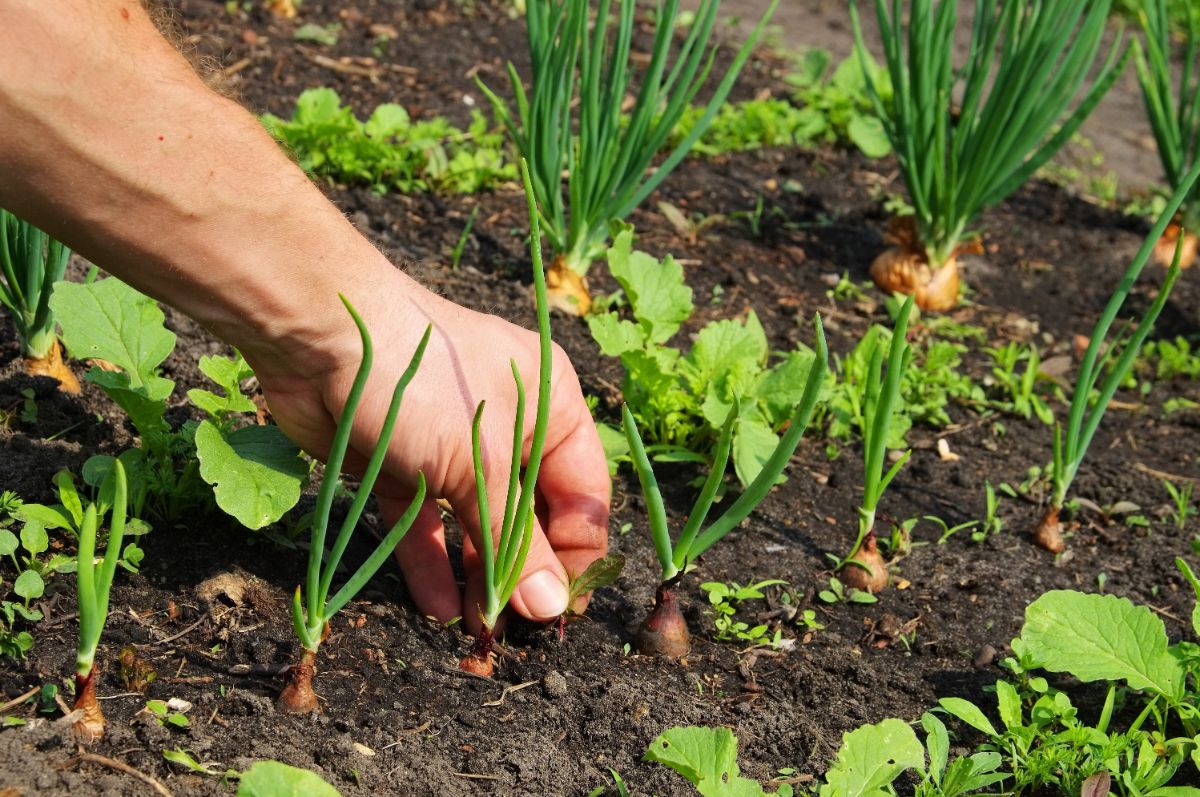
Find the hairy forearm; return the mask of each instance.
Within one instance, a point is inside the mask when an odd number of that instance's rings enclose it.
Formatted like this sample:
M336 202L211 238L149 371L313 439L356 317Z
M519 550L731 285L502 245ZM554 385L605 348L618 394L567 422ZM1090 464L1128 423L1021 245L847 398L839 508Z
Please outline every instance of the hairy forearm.
M394 291L397 278L384 258L366 242L274 143L250 113L208 89L162 37L135 0L0 0L0 204L42 227L113 274L194 317L216 335L264 359L280 349L329 336L329 323L345 323L335 293L385 280Z

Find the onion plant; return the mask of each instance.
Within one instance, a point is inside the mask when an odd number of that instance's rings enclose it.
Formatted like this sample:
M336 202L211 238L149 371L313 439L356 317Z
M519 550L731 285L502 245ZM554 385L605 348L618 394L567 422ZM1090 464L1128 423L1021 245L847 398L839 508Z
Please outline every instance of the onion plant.
M958 0L874 0L893 94L885 100L865 67L869 57L855 3L849 4L858 54L863 62L869 93L895 151L915 214L891 231L896 247L883 253L871 266L872 277L884 291L914 294L921 309L945 310L958 303L958 257L981 211L1004 200L1066 143L1119 75L1129 53L1117 39L1073 111L1069 108L1087 80L1102 44L1110 0L974 0L975 16L966 61L956 68L953 63Z
M0 266L3 278L0 282L0 302L10 315L18 333L29 374L50 376L58 380L61 390L73 393L81 391L78 380L63 362L54 319L49 303L54 283L63 279L70 252L68 248L44 232L4 209L0 209Z
M906 340L908 323L915 299L911 295L903 304L897 317L888 347L885 373L883 344L878 341L870 355L863 404L864 485L862 502L858 510L858 531L855 543L846 559L841 562L843 582L852 587L873 593L883 589L888 584L888 570L878 549L874 528L878 501L912 454L910 449L888 467L887 445L891 423L900 401L901 379L912 360L912 347Z
M507 71L515 94L515 110L480 81L520 154L532 164L535 194L554 259L546 275L553 304L581 315L591 306L584 278L592 261L604 252L610 221L623 219L647 197L678 164L715 119L778 1L774 1L737 53L689 134L680 139L654 169L649 169L656 155L667 146L673 129L710 77L715 49L708 49L721 0L701 0L672 63L671 52L674 34L680 25L679 0L665 0L657 6L654 39L631 113L622 114L622 102L631 89L636 0L616 0L618 10L612 14L613 0L599 0L593 16L590 0L546 0L525 4L532 82L528 93L511 62ZM562 174L567 171L567 203L562 196Z
M1197 71L1197 57L1200 40L1200 18L1192 3L1184 3L1186 19L1182 65L1178 81L1178 95L1173 84L1170 65L1173 32L1168 15L1166 0L1145 0L1138 14L1145 37L1145 48L1135 41L1136 67L1148 116L1170 191L1177 189L1196 160L1200 146L1200 75ZM1196 231L1200 226L1200 191L1193 190L1185 199L1177 217L1167 228L1155 249L1156 260L1169 266L1175 257L1175 241L1181 237L1181 230L1186 229L1180 261L1181 267L1187 268L1195 259L1197 242Z
M292 604L292 623L302 648L301 661L288 669L288 680L277 701L277 707L284 713L309 713L317 710L317 699L312 687L317 652L328 631L328 621L352 600L381 567L410 528L420 509L426 493L425 475L418 472L418 484L411 504L367 558L335 594L330 595L333 579L384 463L405 390L419 368L431 333L431 327L427 328L406 369L397 381L379 437L350 506L327 557L325 547L332 506L357 409L372 367L373 344L365 323L344 295L342 301L358 329L362 344L362 359L339 419L317 496L310 532L310 544L305 585L296 587Z
M123 464L115 457L99 501L90 503L84 511L78 531L77 586L79 637L75 667L75 694L74 709L83 713L74 726L76 736L83 741L94 741L105 733L105 720L96 696L97 669L95 662L98 646L108 615L110 590L121 554L121 546L127 519L127 477ZM104 556L98 566L95 560L99 527L108 509L106 498L111 501L111 518Z
M736 528L762 501L777 482L807 428L820 393L828 367L828 351L820 316L815 316L816 355L810 368L803 392L785 432L755 478L719 518L702 530L724 477L729 458L732 439L740 408L736 401L725 422L715 452L712 466L679 537L673 542L669 531L663 498L631 410L623 405L623 424L633 463L638 475L646 503L650 533L661 569L661 581L657 590L654 609L641 626L637 639L637 648L641 653L681 657L688 652L690 638L686 623L678 608L675 589L680 577L698 557Z
M497 534L493 532L482 453L480 431L485 402L478 403L472 426L472 452L481 535L480 556L484 580L484 603L479 607L482 629L469 653L460 662L460 669L489 677L494 670L495 629L501 614L515 590L528 554L535 528L534 495L543 453L550 408L552 353L546 279L542 254L542 239L530 167L523 160L521 166L530 224L530 245L533 270L539 345L538 393L533 434L523 480L521 474L526 398L524 385L516 361L509 360L518 395L513 428L513 449L504 509Z
M1174 259L1154 300L1134 329L1123 328L1111 343L1107 340L1111 327L1159 240L1177 212L1191 194L1200 176L1199 159L1181 180L1156 223L1126 270L1093 330L1076 379L1066 427L1056 426L1053 456L1050 470L1051 500L1034 533L1035 542L1048 550L1058 553L1065 548L1060 514L1068 491L1097 430L1109 402L1120 385L1125 381L1144 342L1165 305L1179 273L1183 240L1177 241Z

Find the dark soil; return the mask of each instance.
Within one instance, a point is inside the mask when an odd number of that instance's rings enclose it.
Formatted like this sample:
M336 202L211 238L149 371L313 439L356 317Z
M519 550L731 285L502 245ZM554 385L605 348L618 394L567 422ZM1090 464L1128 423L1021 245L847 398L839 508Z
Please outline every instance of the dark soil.
M189 774L163 760L162 751L181 747L219 772L269 757L318 771L346 795L586 794L618 771L638 794L691 794L690 786L664 767L639 761L648 743L665 728L685 724L728 725L740 739L743 773L766 782L781 766L819 776L847 730L891 715L913 720L944 695L992 703L986 691L1030 601L1051 587L1094 590L1102 573L1106 590L1156 607L1173 636L1183 636L1192 598L1171 564L1200 527L1178 530L1159 514L1168 500L1159 472L1181 481L1197 479L1195 413L1163 414L1162 403L1175 395L1200 399L1196 383L1158 383L1145 399L1131 392L1106 417L1073 492L1102 506L1124 499L1140 505L1152 524L1139 533L1090 511L1081 513L1065 554L1056 559L1032 545L1028 535L1041 511L1034 500L1005 500L1000 508L1006 531L977 546L962 533L937 546L934 524L921 522L912 553L895 567L902 582L875 605L823 604L813 597L829 580L827 552L844 553L853 538L861 478L860 451L852 445L831 461L820 438L803 440L785 484L733 536L710 552L679 588L693 632L693 654L679 664L624 653L653 599L657 572L635 478L622 471L615 486L611 546L628 557L626 571L559 640L555 629L511 623L495 681L466 676L455 665L470 645L462 634L416 616L396 574L383 574L336 621L319 657L315 686L325 709L315 719L277 715L278 669L298 656L286 601L304 569L305 552L245 531L221 516L156 529L143 541L146 559L139 576L119 575L101 653L100 696L111 730L93 752L124 761L181 795L230 794L217 777ZM640 248L682 258L699 307L685 334L714 319L757 311L776 349L811 341L810 316L821 310L835 351L845 353L872 323L887 321L877 292L858 304L827 299L830 276L861 281L882 243L882 194L900 191L893 163L824 149L817 152L768 151L686 162L634 219ZM228 15L224 3L182 0L175 20L197 55L220 70L250 59L226 84L252 110L289 114L299 90L332 85L362 113L384 100L465 122L474 71L502 82L501 59L522 53L521 25L481 0L469 15L436 0L364 1L338 14L339 4L305 0L303 22L343 22L341 41L326 55L376 57L380 81L319 67L290 38L296 25L259 13ZM1034 182L983 220L987 255L965 266L972 299L952 317L987 329L990 346L1014 339L1035 341L1048 356L1072 354L1075 335L1087 335L1148 226ZM523 200L516 188L476 197L378 196L365 189L330 186L329 194L396 262L462 304L533 326L523 245ZM914 456L883 500L883 522L934 514L952 525L984 515L984 482L1017 484L1051 457L1051 429L1036 422L954 408L948 429L913 429ZM37 390L38 422L0 427L0 487L47 502L53 473L132 442L120 412L88 383L81 398L67 398L22 376L12 329L0 328L0 408L16 407L25 387ZM101 765L78 761L68 734L24 705L8 712L32 723L0 734L0 785L22 794L148 794L145 783ZM786 624L794 649L778 654L716 643L699 581L781 578L826 627L814 633ZM0 687L7 698L71 675L75 628L71 577L52 578L29 659L0 665ZM601 396L600 415L616 419L621 369L599 356L582 320L556 316L553 335L573 357L586 391ZM128 643L158 672L146 696L194 703L186 730L137 719L147 697L130 693L117 676L116 653ZM690 245L654 209L657 198L701 214L751 212L761 195L765 209L759 236L742 220L718 224ZM199 384L198 356L223 348L186 319L167 311L180 344L163 371L184 389ZM1181 279L1154 336L1197 335L1197 274ZM664 471L673 520L688 511L690 470ZM448 255L474 202L482 206L459 272L449 270ZM765 57L748 69L740 94L780 89ZM383 56L372 56L368 23L392 24L400 34ZM1152 266L1131 304L1144 309L1158 271ZM977 345L964 359L980 380L988 361ZM940 436L961 459L943 462L934 446ZM592 287L602 294L615 286L597 266Z

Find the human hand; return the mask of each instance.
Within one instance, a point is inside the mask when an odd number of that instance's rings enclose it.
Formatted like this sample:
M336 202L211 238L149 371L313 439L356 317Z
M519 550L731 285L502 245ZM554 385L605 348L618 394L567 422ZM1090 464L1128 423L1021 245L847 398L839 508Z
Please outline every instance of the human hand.
M392 523L410 505L418 471L424 472L429 486L426 503L395 554L419 610L444 622L462 615L469 631L478 632L483 583L478 547L481 538L471 453L470 426L478 401L486 400L481 437L494 529L503 510L512 451L516 396L509 359L516 361L527 391L522 460L528 459L538 390L538 335L495 317L473 312L433 295L393 270L371 289L347 295L367 323L375 343L375 363L354 424L346 468L361 468L374 446L398 375L404 370L427 323L434 327L421 367L406 391L387 460L375 492L386 523ZM567 581L606 553L610 482L600 442L573 369L563 350L554 346L550 423L537 488L538 521L525 569L510 604L526 618L546 621L567 609ZM248 353L277 423L294 440L316 457L327 453L339 415L362 355L356 329L345 314L329 336L280 360L259 363ZM446 498L466 532L463 548L466 594L460 595L448 555L437 497Z

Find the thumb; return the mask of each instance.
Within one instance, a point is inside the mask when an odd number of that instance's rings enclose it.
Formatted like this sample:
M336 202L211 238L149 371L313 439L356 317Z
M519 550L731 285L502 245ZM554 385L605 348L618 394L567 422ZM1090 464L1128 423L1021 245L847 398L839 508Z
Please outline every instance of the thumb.
M533 621L547 621L562 615L568 608L568 576L562 564L549 543L540 525L535 522L529 553L517 586L510 600L510 606L523 616Z

